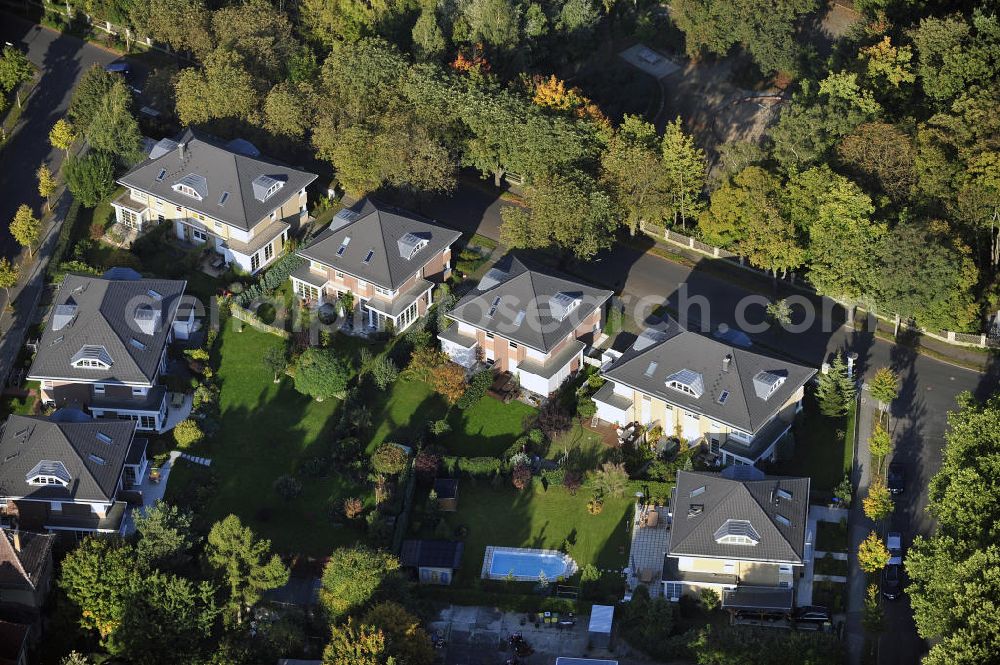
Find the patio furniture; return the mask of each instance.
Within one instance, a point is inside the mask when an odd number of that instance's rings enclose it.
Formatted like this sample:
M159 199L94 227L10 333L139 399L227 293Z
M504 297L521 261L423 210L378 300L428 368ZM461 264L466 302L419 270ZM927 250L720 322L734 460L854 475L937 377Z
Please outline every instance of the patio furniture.
M159 468L153 468L149 470L148 476L149 480L154 483L159 483L161 478L161 473Z
M644 527L656 527L658 523L659 514L657 510L653 509L647 512L645 516Z
M184 403L184 397L185 397L183 393L171 393L170 407L176 409L183 407Z

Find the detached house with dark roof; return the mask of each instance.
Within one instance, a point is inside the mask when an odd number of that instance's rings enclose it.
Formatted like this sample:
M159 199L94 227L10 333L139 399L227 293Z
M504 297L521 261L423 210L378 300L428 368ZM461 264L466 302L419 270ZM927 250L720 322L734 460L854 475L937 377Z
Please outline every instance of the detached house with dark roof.
M517 377L522 388L539 395L546 396L557 389L564 380L582 366L584 349L595 341L602 328L604 305L612 295L611 291L596 288L570 279L531 269L518 258L508 255L487 272L474 291L462 298L447 315L453 322L439 337L442 348L455 362L471 369L480 359L502 371L509 371Z
M0 534L0 615L9 617L30 618L37 616L44 603L50 588L53 568L52 551L55 535L12 529L1 529Z
M136 423L131 421L59 420L13 415L7 421L0 436L0 507L6 522L15 523L20 528L42 531L55 531L120 533L123 527L127 504L118 498L120 492L140 483L147 469L146 440L134 438Z
M665 598L677 600L685 593L694 594L705 587L719 591L724 609L788 612L793 606L795 580L808 555L807 532L810 480L806 478L767 476L755 467L735 466L718 473L679 471L672 499L672 522L662 578Z
M237 140L227 144L187 128L177 140L163 139L154 145L145 160L118 180L128 191L113 201L117 223L140 233L152 225L170 221L178 238L192 244L207 244L228 264L233 263L246 272L255 273L274 261L281 254L290 232L294 233L308 217L306 188L318 176L263 158L250 144Z
M290 275L294 292L305 301L317 306L336 301L342 294L351 293L362 325L372 330L383 330L391 326L397 333L403 331L427 311L432 302L432 290L435 284L448 279L451 271L451 246L462 234L410 213L366 200L351 208L340 211L329 226L308 245L296 253L309 261Z
M120 280L76 275L67 275L56 293L53 308L37 346L37 351L27 379L39 381L43 404L85 410L97 418L135 420L142 431L161 431L167 421L167 389L158 379L165 370L167 345L176 337L186 338L195 325L193 308L180 308L186 285L185 281L139 278L136 274Z
M737 347L683 328L670 318L660 326L645 330L630 348L603 368L601 374L607 381L593 396L599 418L610 423L624 424L636 422L649 427L660 425L667 436L676 436L692 443L702 442L725 464L754 464L760 460L773 460L779 439L791 428L796 413L800 410L805 384L815 373L814 369Z

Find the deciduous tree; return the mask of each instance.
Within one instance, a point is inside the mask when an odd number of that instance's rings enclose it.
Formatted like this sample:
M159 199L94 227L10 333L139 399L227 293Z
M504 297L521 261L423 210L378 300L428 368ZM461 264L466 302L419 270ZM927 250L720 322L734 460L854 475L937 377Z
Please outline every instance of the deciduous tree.
M387 652L385 636L382 632L371 626L364 624L356 624L350 617L345 624L331 626L331 638L324 650L322 661L323 665L385 665L393 661Z
M634 235L642 222L660 223L671 211L667 183L667 170L663 162L660 138L654 126L637 116L626 115L620 127L615 131L601 160L602 178L608 185L619 207L626 212L629 229Z
M160 501L144 511L135 511L134 516L136 538L135 547L137 565L143 570L173 568L183 563L198 540L192 532L192 515L175 506Z
M867 496L862 499L862 504L865 515L873 521L878 522L888 517L892 513L894 506L891 494L883 481L880 477L876 477L872 481L869 487Z
M320 596L325 607L333 618L339 618L368 604L387 580L399 570L400 562L396 557L386 551L374 550L362 546L334 550L323 572Z
M421 625L419 619L397 603L387 601L379 604L372 608L365 617L364 622L384 634L386 651L401 665L431 665L435 660L435 652L427 633Z
M865 572L869 574L873 574L881 572L888 563L890 558L890 553L882 539L873 530L865 540L860 543L858 549L858 563L860 568Z
M88 131L92 120L104 103L103 101L110 93L116 82L120 82L120 77L115 74L105 71L103 67L95 64L84 73L74 90L67 113L68 118L74 128L85 135Z
M891 124L885 123L865 123L860 125L840 142L837 148L838 155L845 165L857 175L870 191L876 193L880 190L889 195L893 200L900 201L907 197L915 181L914 166L914 153L911 141L908 135Z
M32 254L35 246L41 234L41 221L34 214L29 205L22 204L17 210L13 219L10 224L9 229L11 234L20 245L28 250L29 258Z
M880 424L876 424L869 438L869 451L873 459L880 461L878 467L881 470L881 461L891 452L892 444L891 437L886 429Z
M310 347L300 355L295 365L294 384L297 391L312 397L318 401L331 397L342 397L353 372L348 362L333 350L314 347Z
M46 164L42 164L37 171L36 175L38 182L38 189L39 193L46 201L46 209L51 210L51 197L55 192L57 188L57 183L52 173Z
M872 397L879 402L879 407L884 416L891 404L898 396L900 386L899 377L895 371L888 367L882 367L877 370L869 383L869 389Z
M5 46L0 57L0 89L4 94L15 90L15 98L19 109L22 104L20 89L20 85L30 80L34 74L33 68L25 55L18 49L11 46Z
M261 119L261 100L252 76L242 65L238 56L230 51L216 50L206 57L203 68L186 68L179 73L176 82L176 111L182 125L200 124L217 119L239 120L256 123Z
M688 220L696 219L703 206L700 196L705 184L707 165L704 152L695 143L693 137L683 131L681 118L679 116L672 122L667 124L664 131L661 145L670 205L670 212L675 226L679 223L685 230Z
M5 257L0 257L0 288L4 289L6 295L4 307L0 312L0 321L8 308L12 307L10 295L10 289L16 286L20 278L20 266L10 261Z
M60 118L53 126L49 134L49 142L55 148L64 150L69 157L69 150L77 138L72 126L67 120Z
M114 190L115 159L110 155L102 152L92 151L82 156L71 156L66 159L63 166L64 174L68 188L75 198L85 207L93 208L112 194Z
M124 164L129 165L143 159L141 132L137 122L131 112L132 94L121 77L116 77L111 86L95 106L84 133L90 146L94 149L116 155Z
M995 15L975 10L970 21L956 14L940 17L929 16L922 19L913 35L918 57L917 71L925 94L939 103L953 99L973 85L991 85L1000 71L1000 59L995 55L1000 46L1000 22Z

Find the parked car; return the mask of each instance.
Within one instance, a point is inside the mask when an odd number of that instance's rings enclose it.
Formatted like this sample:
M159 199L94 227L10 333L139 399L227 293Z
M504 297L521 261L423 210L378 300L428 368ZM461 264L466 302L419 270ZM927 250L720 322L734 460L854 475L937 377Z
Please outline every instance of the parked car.
M890 563L883 569L882 578L882 592L884 597L889 600L897 600L902 594L902 565Z
M807 623L822 624L831 622L831 617L828 611L825 607L813 606L805 606L796 609L793 614L792 618L797 623Z
M118 61L109 64L105 66L105 72L120 74L127 79L128 79L130 72L128 64L122 61Z
M889 465L887 476L887 486L892 495L896 495L903 494L905 487L905 468L902 463L894 462Z
M889 562L883 571L882 580L882 594L889 600L897 600L902 593L902 535L898 532L888 532L886 540L886 544L890 554Z

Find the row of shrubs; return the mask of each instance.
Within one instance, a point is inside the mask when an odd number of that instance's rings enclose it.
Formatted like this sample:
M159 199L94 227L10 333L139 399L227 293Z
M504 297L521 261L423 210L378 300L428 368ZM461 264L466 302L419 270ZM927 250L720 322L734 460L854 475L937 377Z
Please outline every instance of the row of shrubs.
M247 287L240 293L234 295L233 299L236 304L245 308L259 298L269 295L286 281L291 273L305 263L305 259L292 252L288 252L277 260L270 268L263 273L257 281Z

